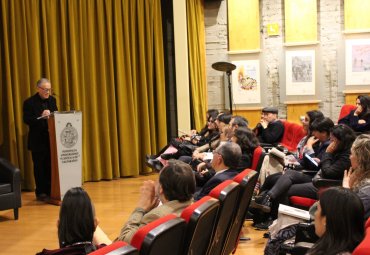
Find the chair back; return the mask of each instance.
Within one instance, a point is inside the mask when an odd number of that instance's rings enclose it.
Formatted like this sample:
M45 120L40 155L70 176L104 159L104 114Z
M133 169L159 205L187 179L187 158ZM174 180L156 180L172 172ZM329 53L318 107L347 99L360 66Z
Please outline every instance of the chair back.
M181 216L187 223L187 228L185 236L183 252L184 255L191 254L206 254L208 246L211 241L213 231L218 211L220 206L220 202L216 199L209 196L206 196L184 209Z
M240 188L235 217L230 228L224 244L222 254L231 254L235 250L238 243L239 237L249 206L253 193L259 174L255 171L251 169L246 169L234 178L234 182L239 183Z
M116 241L118 242L114 242L111 244L101 248L89 254L92 255L139 255L139 251L134 247L122 241Z
M365 226L365 236L361 243L356 247L352 253L352 255L370 255L370 218L367 219Z
M258 172L260 171L263 161L264 158L266 154L265 155L264 149L260 146L258 146L254 151L253 153L251 169L252 169Z
M340 112L338 119L338 122L343 118L348 115L351 111L356 109L356 106L354 105L348 105L346 104L342 106Z
M303 126L296 123L285 121L284 124L284 133L281 141L280 144L281 145L288 149L288 151L293 152L297 151L297 146L300 141L306 134L305 129L304 131Z
M222 249L224 244L230 227L236 215L235 211L236 211L240 188L239 184L230 180L226 180L211 190L209 195L214 198L217 198L220 202L220 207L211 243L206 254L214 255L218 255L222 253Z
M183 240L185 232L186 227L186 223L183 219L176 216L177 215L170 214L154 221L140 228L134 235L131 241L131 245L138 249L141 255L155 255L159 254L164 255L171 255L182 254Z
M14 219L17 220L18 218L18 210L21 206L21 177L20 170L9 162L9 161L4 158L0 158L0 210L4 210L13 209L14 211Z

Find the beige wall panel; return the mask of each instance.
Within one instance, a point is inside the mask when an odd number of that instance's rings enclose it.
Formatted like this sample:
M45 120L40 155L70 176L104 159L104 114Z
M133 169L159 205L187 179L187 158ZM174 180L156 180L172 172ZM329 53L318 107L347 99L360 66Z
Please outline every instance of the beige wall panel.
M257 107L259 108L249 109L245 109L233 110L233 115L237 115L245 117L248 121L249 123L248 127L252 129L259 123L261 116L261 108Z
M365 30L370 29L370 17L369 13L370 9L370 1L368 0L346 0L344 1L345 23L345 30Z
M316 0L285 0L285 42L287 43L308 42L317 41L317 5Z
M260 49L260 42L259 1L257 0L228 0L228 26L229 32L228 36L229 42L229 51L252 50Z
M287 104L287 121L296 123L301 124L300 120L300 116L305 116L306 112L312 110L319 110L319 104L318 102L312 103L303 103L305 104L300 103L296 102L298 103L291 103Z

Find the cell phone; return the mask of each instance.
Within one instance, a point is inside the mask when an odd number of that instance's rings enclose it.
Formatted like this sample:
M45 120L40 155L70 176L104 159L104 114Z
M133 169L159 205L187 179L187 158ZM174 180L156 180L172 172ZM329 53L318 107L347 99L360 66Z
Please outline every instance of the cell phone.
M311 163L317 167L318 167L318 163L310 156L307 154L305 154L305 156Z

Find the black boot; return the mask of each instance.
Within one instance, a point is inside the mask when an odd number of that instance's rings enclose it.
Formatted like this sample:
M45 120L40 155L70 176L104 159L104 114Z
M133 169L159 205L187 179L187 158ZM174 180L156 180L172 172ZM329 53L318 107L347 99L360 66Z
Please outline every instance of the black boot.
M264 212L269 213L271 210L272 203L271 198L267 193L262 196L256 196L255 200L251 202L251 203L250 207L258 209Z
M154 169L155 170L160 171L163 167L163 165L159 160L155 159L149 159L145 161L146 165Z

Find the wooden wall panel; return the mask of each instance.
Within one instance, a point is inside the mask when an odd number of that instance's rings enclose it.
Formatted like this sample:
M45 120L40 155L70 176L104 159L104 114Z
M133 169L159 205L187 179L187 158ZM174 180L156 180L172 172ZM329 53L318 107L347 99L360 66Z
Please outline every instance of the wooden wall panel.
M287 121L296 123L301 124L300 120L300 116L305 116L306 112L312 110L319 110L319 100L314 100L310 101L298 101L294 102L294 101L284 103L287 105Z
M369 13L370 7L370 1L366 0L367 1L361 0L345 0L344 3L344 16L345 30L351 31L356 30L366 30L370 29L370 17Z

